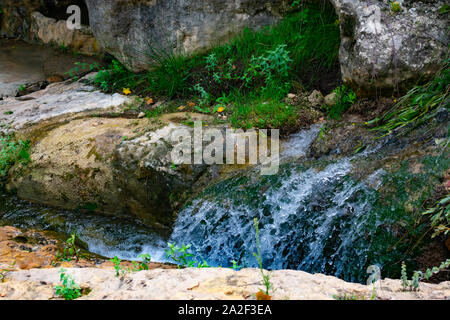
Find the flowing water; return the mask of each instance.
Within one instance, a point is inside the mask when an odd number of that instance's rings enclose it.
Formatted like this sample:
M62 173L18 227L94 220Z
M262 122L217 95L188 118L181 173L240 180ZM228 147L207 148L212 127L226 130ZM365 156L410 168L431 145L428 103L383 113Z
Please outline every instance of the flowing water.
M281 157L283 163L278 174L273 176L261 176L256 168L214 184L206 189L181 210L172 230L149 229L135 220L126 220L90 213L52 209L30 204L10 196L0 197L0 224L28 228L57 231L66 235L76 231L82 240L88 244L90 251L108 257L118 256L123 259L134 259L141 253L149 253L154 261L166 261L164 254L168 242L191 245L197 256L203 258L212 266L231 266L231 260L238 261L241 266L252 267L258 266L256 260L252 255L256 250L253 218L259 219L261 245L264 267L268 269L299 269L310 272L318 272L337 276L349 281L365 281L367 265L387 263L382 254L396 240L390 239L391 226L400 220L404 221L404 203L410 196L402 190L406 184L410 192L417 192L427 184L434 171L439 172L448 168L448 161L441 157L443 163L439 169L432 167L418 178L410 178L407 168L399 170L400 174L387 173L383 166L388 148L382 144L370 146L361 154L338 158L309 159L304 155L320 129L316 126L292 136L283 146ZM398 189L393 189L384 197L388 200L380 204L380 190L387 181Z

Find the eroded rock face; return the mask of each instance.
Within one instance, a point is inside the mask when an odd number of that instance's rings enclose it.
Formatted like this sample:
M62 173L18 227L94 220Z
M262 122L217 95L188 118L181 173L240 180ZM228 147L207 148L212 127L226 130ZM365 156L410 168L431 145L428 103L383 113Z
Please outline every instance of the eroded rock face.
M100 50L97 44L97 41L93 35L89 27L82 25L80 29L71 30L67 28L66 20L58 20L51 18L45 16L39 12L33 12L31 15L31 22L30 35L31 39L41 43L58 47L63 46L71 49L83 55L91 56L100 53Z
M89 268L79 269L72 268L67 271L82 288L90 288L92 292L78 299L85 300L196 300L255 300L255 295L262 287L260 270L255 269L244 269L237 272L230 269L173 269L165 270L159 269L132 273L121 277L115 277L115 271ZM272 294L272 300L332 300L346 297L360 300L365 299L371 299L374 287L359 284L349 283L334 277L317 274L312 275L301 271L285 270L271 271L270 280L276 290ZM13 300L19 299L44 300L57 298L54 293L53 286L57 285L59 280L58 269L34 270L7 273L5 282L0 284L0 299ZM422 283L418 292L403 292L400 280L383 279L376 283L376 294L375 299L388 300L413 300L450 299L450 282L444 282L438 285Z
M449 42L448 35L449 13L441 13L440 9L444 6L445 1L423 1L407 0L399 1L403 11L393 13L390 8L389 1L373 0L331 0L336 8L340 20L342 40L340 50L340 59L342 75L344 83L356 89L360 95L373 95L377 91L389 96L397 86L401 92L421 77L425 79L431 77L441 66L446 54Z
M99 42L100 46L113 55L123 63L135 71L141 71L147 68L151 62L148 56L149 47L162 48L167 51L190 52L195 50L204 49L216 43L226 41L233 35L247 27L256 28L270 25L280 18L280 13L289 8L290 2L285 0L240 0L236 1L210 0L182 0L120 1L87 0L92 30Z

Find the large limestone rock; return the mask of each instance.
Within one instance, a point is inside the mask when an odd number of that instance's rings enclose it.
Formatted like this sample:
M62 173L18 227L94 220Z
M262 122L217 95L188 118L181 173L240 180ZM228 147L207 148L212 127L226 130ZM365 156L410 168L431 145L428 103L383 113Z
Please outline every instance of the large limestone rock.
M19 197L39 203L70 209L86 209L117 216L132 216L149 225L161 225L170 226L173 221L176 207L181 199L188 195L191 187L203 170L189 166L176 168L172 166L170 153L173 147L172 132L179 129L178 125L170 123L162 126L153 124L150 119L105 118L95 117L76 119L49 131L44 131L43 136L31 149L31 162L24 167L18 166L11 173L12 178L6 187L12 191L16 191Z
M113 55L123 63L135 71L141 71L147 68L151 62L148 56L150 46L157 49L163 48L167 51L190 52L208 47L219 42L227 40L233 35L247 27L256 28L270 25L280 18L280 13L289 8L290 1L282 0L240 0L234 1L212 0L189 0L117 1L87 0L91 26L100 46Z
M109 270L88 268L80 269L71 268L67 271L83 289L92 289L89 294L80 298L82 300L222 300L255 300L255 294L263 288L260 270L252 269L244 269L237 272L230 269L170 269L166 270L158 269L127 274L123 277L116 277L113 269ZM272 294L272 300L330 300L347 297L347 299L371 299L373 292L373 286L349 283L334 277L317 274L312 275L301 271L285 270L278 270L270 273L270 280L275 290ZM54 288L59 282L59 269L35 270L19 271L6 274L6 281L0 284L0 300L46 300L56 298ZM403 292L400 280L383 279L377 282L375 286L375 299L386 300L419 300L450 299L450 282L444 282L438 285L421 283L420 291L414 292Z
M19 98L10 97L0 101L0 133L6 133L18 130L30 125L54 118L61 117L76 113L89 112L103 110L119 110L119 107L130 102L130 99L118 94L108 95L100 92L93 87L82 82L83 80L73 83L69 80L68 82L50 84L47 88Z
M406 0L398 1L403 9L399 12L392 12L388 1L374 0L370 1L362 0L331 0L338 12L341 28L341 36L340 59L343 81L357 90L360 95L373 95L376 89L386 95L391 95L394 88L405 89L421 77L425 79L433 75L440 67L448 50L449 39L448 37L449 13L441 13L440 9L444 6L445 1L426 1Z

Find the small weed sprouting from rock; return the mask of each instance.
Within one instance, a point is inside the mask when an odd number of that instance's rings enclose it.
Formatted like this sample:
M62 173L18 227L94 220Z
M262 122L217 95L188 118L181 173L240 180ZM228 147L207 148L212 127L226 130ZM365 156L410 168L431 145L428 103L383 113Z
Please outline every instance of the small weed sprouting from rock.
M66 270L62 268L61 268L59 272L60 274L60 280L61 284L56 286L55 288L55 292L57 296L64 298L66 300L73 300L78 298L82 296L82 291L79 285L75 283L75 281L72 277L71 275L66 274Z
M149 270L149 263L151 262L151 258L150 254L139 254L141 255L137 256L143 260L139 262L133 261L131 262L132 266L133 267L129 267L121 266L121 264L122 260L116 256L110 260L114 265L115 273L116 277L123 276L128 273Z
M56 257L57 260L60 260L68 262L75 258L76 261L78 262L80 258L80 253L81 249L77 247L75 243L76 241L76 237L77 237L75 233L73 233L66 241L64 245L64 248L62 254L58 253Z
M113 258L109 260L113 263L114 263L114 267L116 274L115 273L116 277L117 277L125 275L127 271L126 268L120 265L122 261L121 259L116 256Z
M13 270L16 263L16 261L14 261L12 265L8 268L0 269L0 283L4 281L5 277L5 275L8 271L9 272Z
M414 271L411 281L408 278L406 268L406 264L402 261L401 274L401 282L403 291L418 291L420 287L420 281L430 279L434 275L450 267L450 259L445 260L447 261L441 263L440 267L435 267L428 269L424 273L420 271Z
M265 274L264 271L262 264L262 259L260 243L259 234L260 236L259 222L257 218L255 218L254 221L254 226L256 234L256 241L257 253L253 253L254 257L257 259L259 266L261 272L263 285L265 286L265 292L261 289L256 295L257 300L271 300L270 292L273 288L273 286L271 282L270 281L270 276L269 274Z
M186 245L184 244L180 247L172 243L168 243L169 248L166 252L166 257L174 261L178 266L178 268L186 267L191 268L197 267L198 268L210 268L210 266L201 256L202 262L195 259L195 257L190 250L192 245Z

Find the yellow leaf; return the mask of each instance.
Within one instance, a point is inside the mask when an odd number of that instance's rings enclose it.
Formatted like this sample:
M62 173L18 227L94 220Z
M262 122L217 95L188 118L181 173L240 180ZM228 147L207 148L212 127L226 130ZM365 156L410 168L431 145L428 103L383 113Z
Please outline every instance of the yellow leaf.
M123 88L123 92L126 96L127 95L131 94L131 90L128 88Z
M189 102L187 103L189 107L194 107L196 104L192 102Z
M153 104L153 102L154 102L152 98L146 98L146 101L147 105Z
M225 109L224 107L219 107L217 111L218 113L222 113Z
M183 106L181 106L177 108L179 109L177 110L181 111L185 109L187 107Z

